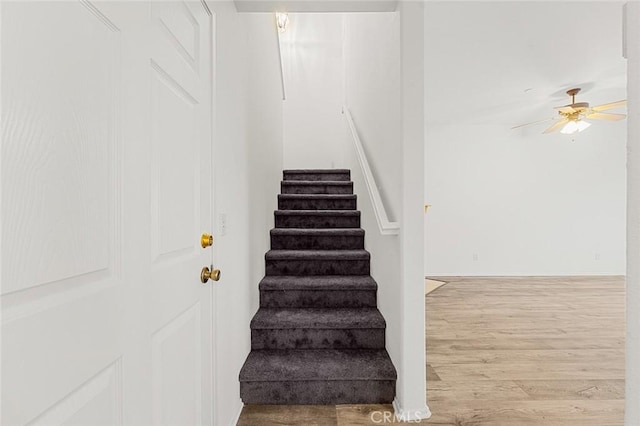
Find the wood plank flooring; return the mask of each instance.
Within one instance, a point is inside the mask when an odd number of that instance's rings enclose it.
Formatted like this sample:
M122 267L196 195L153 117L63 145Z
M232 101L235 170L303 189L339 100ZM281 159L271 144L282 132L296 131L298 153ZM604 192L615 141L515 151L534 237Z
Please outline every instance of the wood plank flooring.
M625 293L623 277L449 278L443 279L449 282L426 297L427 325L427 400L433 416L420 424L449 425L522 425L603 426L623 424L624 393ZM339 406L245 406L237 425L352 425L403 424L384 420L385 411L392 416L392 407L385 405L343 405Z

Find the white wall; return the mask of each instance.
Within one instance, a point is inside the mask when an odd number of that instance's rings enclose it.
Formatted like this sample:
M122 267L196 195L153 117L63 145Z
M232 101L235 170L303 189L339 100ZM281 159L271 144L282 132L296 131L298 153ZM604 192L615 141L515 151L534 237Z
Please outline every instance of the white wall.
M566 104L569 100L564 91L571 87L582 87L577 99L595 105L625 98L626 71L620 48L621 32L620 3L586 2L578 8L569 2L428 2L426 51L427 118L425 203L433 205L426 215L425 270L426 275L557 275L624 274L625 137L625 123L597 122L570 142L571 138L557 133L546 135L540 133L552 123L543 123L517 130L509 130L512 126L554 116L552 107ZM562 35L579 32L586 25L598 25L600 37L593 43L577 43Z
M214 381L216 404L214 408L215 425L232 425L243 406L239 396L239 371L250 349L250 320L257 309L258 301L258 284L264 273L264 254L268 249L269 229L273 227L273 216L282 166L282 116L276 44L272 16L238 15L232 2L213 2L217 25L216 62L216 119L214 160L215 180L215 215L227 214L227 233L223 236L218 225L215 234L215 266L222 270L222 279L214 284L214 325L218 331L215 337L215 367Z
M359 208L362 212L362 227L368 232L364 243L372 255L371 274L378 283L378 305L387 323L387 349L398 371L397 392L397 408L409 415L424 417L428 412L425 403L425 366L423 280L423 220L422 216L424 127L423 120L423 8L421 2L407 2L398 12L336 15L290 15L291 29L283 35L286 88L287 97L284 116L285 142L285 166L294 168L313 167L346 167L351 169ZM344 118L339 115L343 103L349 108L377 183L390 221L404 221L400 236L382 236L379 232L374 212Z
M426 171L425 202L432 205L426 217L425 266L426 276L472 275L623 275L625 271L625 154L626 126L622 123L599 122L573 138L560 134L543 135L539 133L546 127L511 131L507 125L428 125L425 155Z
M345 104L349 109L382 196L382 188L395 195L393 208L388 196L382 201L392 221L401 212L400 153L391 154L389 169L384 168L386 154L390 154L384 135L394 131L399 145L401 136L401 125L399 113L388 116L385 111L390 98L399 108L400 88L397 82L401 79L399 64L387 59L396 59L399 48L399 18L397 14L346 15L344 52L345 62ZM379 233L374 210L352 142L348 139L347 165L352 171L355 192L358 196L358 207L361 211L362 228L366 230L365 247L371 254L371 274L378 284L378 306L386 321L386 348L398 372L397 394L401 387L403 367L402 362L403 353L402 342L403 335L401 265L401 243L398 235L384 236ZM378 29L383 27L387 42L381 43L378 38ZM396 86L397 93L391 93L390 85ZM388 70L378 74L377 68L383 68ZM382 79L385 74L389 81Z
M401 255L403 339L403 379L398 396L400 407L416 418L427 418L432 415L426 404L426 358L424 280L424 252L423 248L424 234L423 204L421 198L424 191L425 91L425 24L426 10L424 2L415 1L399 2L400 29L402 113L402 158L401 162L402 180Z
M402 86L400 51L400 13L395 13L346 14L345 33L345 80L346 103L352 114L355 125L361 138L381 195L391 221L399 220L402 190L402 112L401 108Z
M289 14L289 27L281 36L282 54L286 93L286 100L283 104L284 110L284 164L287 169L312 168L343 168L345 131L341 111L344 99L343 82L343 50L342 46L343 26L343 15L338 13L326 14Z
M372 206L357 159L351 146L347 157L362 214L363 227L368 232L364 243L371 254L371 274L378 283L378 305L387 323L387 349L398 371L396 406L400 413L415 418L429 416L429 411L425 403L425 359L423 281L422 213L424 124L423 105L423 5L419 2L406 2L394 13L355 14L346 16L344 53L345 63L345 97L377 183L390 220L400 221L400 236L384 236L379 234Z
M282 179L283 161L283 116L282 95L277 38L273 14L242 14L248 31L249 77L248 87L249 141L249 155L250 165L249 169L250 187L248 206L250 217L252 293L253 312L257 310L259 298L258 283L264 277L265 269L264 255L270 248L270 237L269 230L274 227L274 212L277 208L277 196L280 192L280 183Z
M627 310L626 366L625 395L625 425L630 426L640 424L640 407L637 402L640 398L640 3L630 1L627 5L626 30L628 69L628 159L627 165L628 169L627 242Z
M286 168L323 168L342 167L346 153L345 146L349 149L348 135L341 112L342 106L347 105L350 109L369 160L391 220L397 220L401 198L401 113L400 30L398 13L363 13L345 14L330 13L326 14L290 14L289 30L281 34L286 94L284 105L284 163Z

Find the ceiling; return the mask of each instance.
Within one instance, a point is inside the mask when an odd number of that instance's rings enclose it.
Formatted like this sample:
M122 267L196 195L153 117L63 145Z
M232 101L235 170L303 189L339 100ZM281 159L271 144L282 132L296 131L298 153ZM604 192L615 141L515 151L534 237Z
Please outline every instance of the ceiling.
M425 4L425 107L427 124L497 124L510 126L555 117L554 107L570 103L565 91L576 86L583 88L576 100L589 102L592 106L626 98L626 62L622 57L622 1L494 1L439 1L427 0ZM234 0L239 12L348 12L395 11L398 0ZM545 123L532 128L543 130Z
M322 12L388 12L395 11L397 6L397 0L234 0L238 12L250 12L254 13L263 12L278 12L299 13Z
M573 87L583 88L576 101L589 101L592 106L626 98L626 62L622 57L622 2L452 2L426 2L425 41L425 90L427 123L505 124L510 126L556 116L553 107L570 103L565 91ZM539 127L541 132L545 127L542 123Z

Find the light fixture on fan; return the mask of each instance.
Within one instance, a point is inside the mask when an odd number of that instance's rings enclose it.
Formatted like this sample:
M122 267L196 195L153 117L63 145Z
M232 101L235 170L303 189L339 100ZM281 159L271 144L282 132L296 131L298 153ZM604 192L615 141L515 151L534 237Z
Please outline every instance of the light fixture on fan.
M623 100L591 107L588 102L575 102L575 96L580 92L581 88L574 88L566 92L571 98L571 104L556 108L558 120L542 133L550 133L559 130L564 134L572 134L576 132L581 132L592 125L583 119L587 118L591 120L600 120L617 121L626 118L626 114L610 113L604 113L604 111L624 106L627 101ZM512 127L514 129L530 125L549 121L556 120L556 117Z
M572 134L577 132L581 132L591 126L591 123L585 121L580 119L575 119L577 120L572 120L567 123L560 131L560 133L565 134Z

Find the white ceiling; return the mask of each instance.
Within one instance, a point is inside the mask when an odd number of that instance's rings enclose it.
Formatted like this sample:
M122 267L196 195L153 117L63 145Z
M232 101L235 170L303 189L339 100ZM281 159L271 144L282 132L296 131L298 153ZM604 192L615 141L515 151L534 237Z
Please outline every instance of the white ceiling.
M626 62L622 57L622 2L557 2L427 2L425 30L426 113L428 123L504 124L511 126L527 122L554 117L553 107L567 104L570 98L563 92L572 87L582 87L583 91L577 96L577 101L587 101L594 105L626 98Z
M397 0L234 0L238 12L248 12L252 13L267 12L310 13L311 12L388 12L395 11L397 6Z

